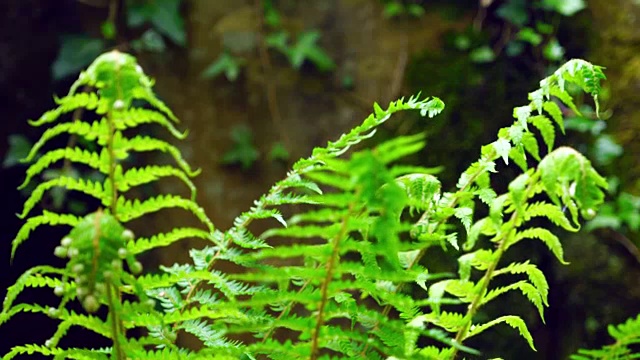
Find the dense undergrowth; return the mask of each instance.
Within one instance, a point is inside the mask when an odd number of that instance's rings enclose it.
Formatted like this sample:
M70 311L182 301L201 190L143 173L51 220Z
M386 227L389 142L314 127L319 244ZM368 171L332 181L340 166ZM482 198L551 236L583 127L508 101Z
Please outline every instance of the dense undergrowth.
M195 200L194 172L176 147L161 139L140 134L139 127L158 124L180 140L187 135L175 129L176 116L152 91L152 83L132 56L114 51L100 56L76 81L67 96L56 100L58 106L30 123L47 128L25 161L31 162L23 187L36 180L48 168L64 161L99 173L91 178L60 176L41 182L31 192L19 217L26 219L13 242L12 255L20 256L19 247L35 229L45 225L71 227L70 234L62 239L54 254L66 260L66 266L39 265L25 272L7 292L0 315L0 325L22 312L35 312L60 321L57 330L45 344L16 345L3 359L31 353L73 359L265 359L361 358L366 359L453 359L482 354L466 342L501 323L513 327L535 351L532 337L522 317L508 313L481 323L476 316L487 303L499 302L503 293L518 291L544 316L549 289L544 273L529 259L506 263L503 255L522 241L542 241L561 263L565 263L561 239L546 226L578 231L581 218L592 218L603 201L607 182L593 168L588 159L572 148L554 146L557 132L563 133L563 108L578 112L567 87L576 86L597 99L603 74L600 68L582 60L572 60L540 82L540 88L529 94L528 103L513 110L514 124L500 130L497 139L481 148L480 157L461 174L455 189L447 192L436 176L437 170L402 163L403 158L426 149L423 134L396 137L375 146L366 145L379 126L400 111L415 110L431 119L445 108L440 98L416 96L392 102L386 109L374 104L374 112L363 123L301 160L226 231L218 230ZM200 227L181 227L143 239L126 229L127 223L170 208L182 209L199 219ZM188 238L205 239L210 245L190 251L192 262L143 272L137 256ZM35 215L44 193L58 187L86 194L101 204L84 217L44 210ZM178 178L190 195L162 194L137 200L129 190L169 177ZM67 344L62 341L71 327L80 327L109 339L113 346L97 349L91 344ZM430 249L436 247L456 254L458 273L430 272ZM21 293L29 288L50 288L62 299L56 307L18 301ZM174 160L174 165L133 166L132 155L151 151L164 153ZM494 190L491 181L504 174L502 165L515 165L518 173L503 194ZM279 224L260 234L252 234L249 225L270 218ZM54 148L57 136L82 137L82 145ZM637 328L638 319L612 330L617 340ZM180 340L186 333L194 336L202 343L199 349L183 348ZM579 356L630 351L626 343ZM223 272L219 266L231 262L244 271ZM84 116L63 121L80 108ZM96 315L102 306L109 311L106 317ZM83 311L73 311L75 301L82 303Z

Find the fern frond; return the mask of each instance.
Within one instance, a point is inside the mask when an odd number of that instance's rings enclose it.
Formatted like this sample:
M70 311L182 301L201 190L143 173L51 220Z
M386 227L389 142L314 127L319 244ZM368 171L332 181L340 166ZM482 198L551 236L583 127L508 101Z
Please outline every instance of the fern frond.
M483 298L481 304L483 305L491 301L500 295L512 290L518 290L535 306L544 322L544 307L547 301L543 296L542 291L528 282L522 280L502 287L498 287L489 291Z
M563 135L565 133L564 122L562 111L555 101L544 101L543 106L544 110L549 114L556 123L560 129Z
M79 314L73 311L63 309L56 312L56 318L63 322L60 324L65 324L66 327L77 326L92 331L107 338L111 337L111 331L108 323L105 322L96 316L90 315ZM50 339L51 341L57 344L58 340L65 334L60 334L57 332Z
M539 130L544 142L546 145L549 152L553 149L555 140L555 130L550 120L545 116L541 115L529 117L528 121Z
M108 199L103 188L102 183L95 181L82 179L82 178L77 179L69 176L59 176L59 177L52 179L38 185L31 193L29 197L25 202L22 212L17 216L22 219L25 218L33 208L35 206L39 203L46 191L54 187L62 187L68 190L78 191L100 200L104 203Z
M191 200L195 201L196 191L195 186L187 174L181 170L171 166L147 166L142 168L133 168L126 171L121 178L116 177L116 182L118 190L122 192L125 192L134 187L154 182L164 177L176 177L182 181L189 189L191 194Z
M205 346L213 350L221 348L227 348L237 346L234 342L225 339L224 332L216 329L205 321L197 319L192 320L188 320L181 323L179 327L201 340Z
M156 234L149 238L139 238L134 241L128 243L127 246L128 251L133 254L139 254L149 250L170 245L182 239L191 238L198 238L206 240L210 240L210 236L209 232L194 228L176 228L167 233Z
M191 200L175 195L162 195L150 198L141 202L140 200L136 199L132 201L120 196L117 201L117 216L122 222L127 222L145 215L151 213L170 208L181 208L195 215L202 223L206 225L209 231L213 232L214 226L210 219L206 215L203 209L198 204Z
M58 106L57 108L46 112L37 120L30 120L29 123L31 126L38 127L55 121L62 115L78 109L83 109L94 110L99 115L106 113L108 104L102 99L98 97L96 93L92 92L84 92L66 96L62 98L55 98L55 101Z
M46 153L27 169L25 179L18 189L22 189L26 187L34 176L38 175L48 168L54 163L60 160L67 160L71 162L85 165L105 173L109 170L103 166L98 153L76 147L74 148L65 148L52 150Z
M543 242L562 264L569 264L564 260L563 253L563 248L561 243L558 237L550 231L546 229L542 228L535 227L533 228L529 228L518 232L515 237L512 244L514 244L519 241L523 239L538 239Z
M3 308L0 314L0 324L7 321L10 317L19 312L24 311L37 312L38 305L31 305L21 304L14 306L13 303L17 297L26 288L37 288L42 287L55 288L61 286L73 290L75 285L59 278L49 276L46 274L60 275L61 277L66 274L64 270L48 266L37 266L28 270L20 276L16 283L7 289L7 293L3 302ZM25 307L20 306L25 305Z
M114 118L114 125L117 130L124 130L132 128L142 124L151 123L155 123L165 128L176 138L180 140L185 139L188 134L188 131L183 132L179 132L171 122L177 119L168 119L167 116L157 111L141 108L131 108L126 111L118 113Z
M431 313L419 316L413 319L409 326L421 326L422 322L427 322L435 325L444 329L449 332L456 332L464 326L465 322L464 315L459 313L449 312L444 311L436 314L435 313Z
M522 319L518 316L510 315L502 316L498 318L488 322L484 324L476 325L472 325L468 335L465 339L467 339L471 337L479 334L483 332L491 327L501 323L505 323L513 328L518 330L520 334L528 343L532 350L536 351L535 347L533 343L533 339L526 325Z
M12 242L11 258L13 258L18 247L21 244L27 239L32 231L42 225L63 225L74 226L78 224L79 218L74 215L68 214L59 214L43 210L43 214L31 217L22 225L15 238Z
M145 136L138 135L130 139L121 139L121 141L114 143L114 151L117 155L118 158L125 158L130 151L142 152L155 151L159 151L171 155L181 169L191 177L197 176L201 170L192 170L189 165L184 159L179 149L165 141Z
M634 318L630 318L625 322L621 324L608 326L608 334L615 340L613 344L606 345L599 349L579 349L577 354L571 355L571 360L619 359L640 359L640 314Z
M536 202L529 205L526 210L524 214L525 222L535 217L544 217L548 219L556 225L561 227L566 230L575 232L575 231L579 230L579 227L574 227L571 223L567 218L562 210L556 205L544 202Z
M107 122L104 118L102 120L90 123L78 120L71 122L58 124L46 130L38 141L34 144L26 158L22 161L28 162L32 161L35 157L40 149L50 140L59 135L64 134L76 135L81 136L90 141L96 140L99 145L105 146L109 135L109 130Z
M56 347L52 348L36 344L26 344L28 345L17 346L13 347L9 353L5 354L2 358L8 360L12 359L18 355L32 355L37 354L47 356L56 356L64 353L64 350Z

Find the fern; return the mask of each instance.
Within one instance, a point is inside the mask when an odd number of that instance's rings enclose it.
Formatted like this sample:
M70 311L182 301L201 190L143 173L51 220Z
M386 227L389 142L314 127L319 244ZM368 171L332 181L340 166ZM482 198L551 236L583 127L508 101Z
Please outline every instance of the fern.
M25 272L9 290L0 315L0 325L21 312L38 312L61 321L45 346L33 344L13 347L6 360L22 354L40 354L57 358L240 359L309 359L332 358L390 359L455 359L459 353L481 354L464 343L497 325L505 324L516 330L535 351L533 339L523 319L509 313L479 324L476 316L483 306L515 290L533 304L543 320L550 290L544 274L528 259L503 265L503 254L523 240L541 240L561 263L565 263L561 241L554 233L530 222L540 217L568 231L578 231L581 217L591 216L602 202L607 183L581 154L567 147L555 148L556 128L565 131L558 101L577 111L565 86L571 82L596 98L604 75L599 68L581 60L570 61L540 83L540 88L529 95L529 104L513 109L514 123L498 132L497 140L482 147L480 157L462 173L453 192L447 192L436 176L438 170L400 164L403 159L425 148L423 134L395 137L376 146L351 150L374 135L378 127L399 111L416 110L423 116L434 117L445 108L442 100L417 96L393 102L385 109L375 103L373 113L360 125L301 160L226 231L218 230L195 200L196 190L191 178L196 175L175 146L150 136L125 137L125 130L148 124L159 125L181 140L186 134L175 129L176 116L152 93L150 80L129 55L113 52L100 56L76 81L67 96L56 100L59 106L31 124L48 128L27 159L36 161L28 170L23 188L50 166L62 160L100 171L101 181L61 176L38 185L26 201L21 216L27 219L13 242L13 253L40 225L65 225L73 228L54 253L68 260L65 267L39 266ZM44 194L55 186L78 191L98 200L102 207L85 217L47 212L27 217L36 210ZM181 227L146 238L135 238L125 223L172 207L191 213L201 224L200 228ZM205 239L208 246L190 250L191 263L160 267L159 272L140 275L141 267L134 256L188 238ZM112 340L113 346L101 350L58 347L70 327L80 326ZM189 198L170 193L135 200L126 196L129 190L168 177L178 178L190 192ZM48 287L63 298L58 308L14 302L26 288ZM431 247L459 252L457 274L429 272ZM500 160L514 163L523 171L510 182L507 193L498 194L490 185ZM170 156L176 165L127 167L130 154L155 150ZM99 150L76 148L51 149L36 159L52 138L63 135L82 136ZM77 109L91 110L98 120L62 122L62 116ZM201 341L201 350L182 349L176 339L188 333ZM252 222L273 219L276 225L257 235L249 230ZM71 312L67 304L78 299L89 314ZM106 320L90 314L104 305L110 310ZM219 270L222 262L236 264L240 270L226 273ZM146 328L138 338L127 335L130 329ZM476 212L485 206L488 216L478 219ZM84 87L96 89L88 93L76 93ZM493 284L496 277L503 278L499 287ZM293 214L287 208L297 204Z
M151 91L152 81L143 73L133 57L115 51L101 56L74 82L68 95L56 100L57 108L30 122L34 126L49 126L24 161L35 161L27 170L25 179L20 188L24 188L47 169L63 160L72 165L84 165L101 173L103 181L61 176L39 184L26 200L20 217L27 218L12 244L12 259L19 245L42 225L67 225L73 228L54 251L57 256L67 259L66 267L60 268L38 266L28 271L9 290L4 302L0 323L23 311L40 312L60 321L58 328L44 347L32 346L16 347L3 358L10 359L17 355L37 353L62 358L94 358L100 353L123 359L131 353L140 353L148 344L141 344L142 339L128 339L125 332L136 327L164 327L161 313L156 311L136 275L142 268L133 256L166 245L187 237L209 238L214 226L195 202L195 187L189 178L196 174L183 159L178 149L161 140L146 136L125 137L124 131L146 124L158 124L180 140L187 134L178 132L173 124L178 119ZM206 230L191 228L176 229L144 239L136 239L131 231L125 229L122 224L149 213L172 207L185 209L200 219ZM103 207L83 217L43 210L41 214L28 217L37 208L44 195L54 187L81 192L99 201ZM190 198L173 195L159 196L143 201L126 199L124 193L135 187L153 183L165 177L175 177L181 180L190 191ZM114 347L97 353L87 349L61 349L56 346L72 326L79 326L111 339ZM57 308L41 308L35 305L13 303L24 289L44 286L51 288L63 299ZM169 165L125 168L130 154L141 151L158 151L168 153L176 160L177 166ZM37 157L50 143L53 138L64 135L83 137L92 146L49 149ZM79 300L87 312L92 313L105 304L110 310L107 321L93 316L76 314L67 310L67 304L75 299ZM96 120L87 122L77 118L64 123L64 115L80 109L96 116ZM148 338L151 344L175 347L165 339ZM121 298L124 293L135 295L137 306ZM80 88L93 90L89 92L77 92ZM128 267L123 269L123 259Z
M617 325L609 325L608 330L609 335L616 341L612 344L601 347L603 348L590 350L586 349L580 349L577 354L571 355L571 360L609 359L635 359L640 358L640 314L635 318L630 318L624 323Z

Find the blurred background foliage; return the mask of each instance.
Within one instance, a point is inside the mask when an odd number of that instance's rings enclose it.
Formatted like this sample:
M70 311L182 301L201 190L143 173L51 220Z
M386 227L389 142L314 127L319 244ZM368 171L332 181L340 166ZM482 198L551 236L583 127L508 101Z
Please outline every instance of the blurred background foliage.
M60 234L40 234L41 240L25 245L19 264L9 267L9 243L19 227L16 217L21 196L15 189L22 179L21 159L38 136L25 122L53 106L52 94L64 94L74 77L100 53L114 48L135 54L157 83L157 91L192 133L182 150L191 163L205 170L197 180L198 200L222 229L287 170L290 163L360 122L370 111L374 101L382 104L420 91L442 98L448 107L440 117L428 122L411 114L391 122L377 136L378 140L401 134L425 132L428 148L412 160L427 166L442 166L441 179L449 188L455 186L457 175L476 157L480 146L494 139L496 130L513 121L512 108L524 103L527 92L564 61L577 56L606 67L609 83L600 120L596 118L592 104L581 103L582 116L565 109L567 136L559 139L588 155L610 182L610 200L579 234L562 234L570 266L559 266L538 244L523 245L513 258L533 258L547 274L551 286L546 325L518 295L504 297L500 308L488 308L483 316L496 317L505 307L527 319L539 350L534 354L511 330L498 328L470 345L490 349L482 358L565 359L579 347L597 347L607 342L606 324L622 322L640 311L640 103L636 95L640 84L640 3L627 0L255 0L4 0L0 6L0 100L3 116L0 138L0 179L5 203L2 207L0 264L0 290L33 264L53 261L52 250ZM75 195L53 191L43 206L81 212L88 205ZM187 259L188 243L145 258L147 263L168 265ZM52 329L43 323L41 335L19 328L0 336L0 348L49 334ZM140 236L149 228L166 229L188 221L176 214L137 226ZM428 260L443 269L452 263L443 254L433 253ZM73 175L86 170L64 166L49 170ZM177 186L169 181L162 190L171 192Z

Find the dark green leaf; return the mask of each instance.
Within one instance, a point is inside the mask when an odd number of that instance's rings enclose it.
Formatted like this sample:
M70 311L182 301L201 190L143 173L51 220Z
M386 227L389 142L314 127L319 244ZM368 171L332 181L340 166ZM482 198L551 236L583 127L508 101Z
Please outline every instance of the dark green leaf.
M103 40L80 35L69 35L62 38L62 44L58 56L52 66L52 74L54 79L58 80L77 73L83 68L90 64L99 55L104 51L105 45Z
M26 158L29 153L32 146L31 142L23 135L14 134L9 136L8 140L9 144L9 148L7 152L3 161L3 167L8 168L20 163L22 159Z

